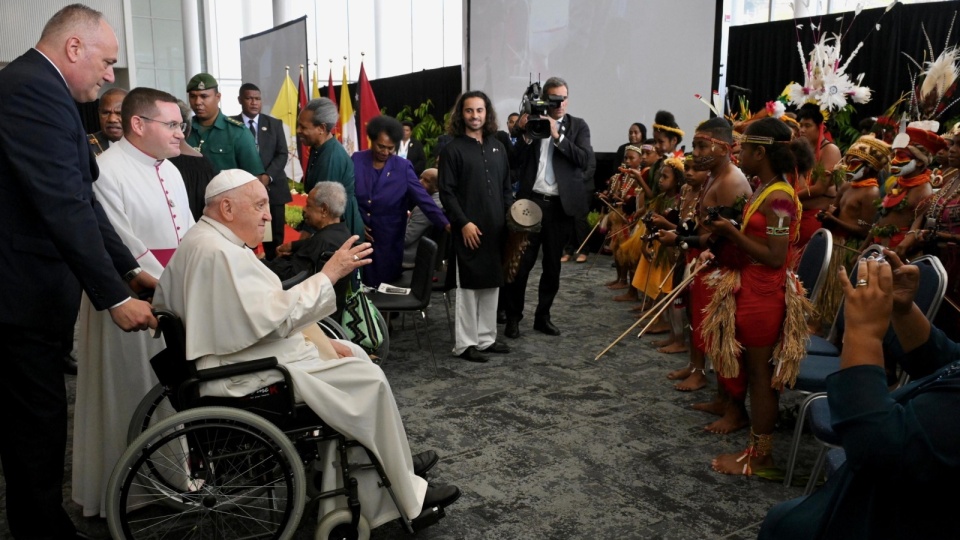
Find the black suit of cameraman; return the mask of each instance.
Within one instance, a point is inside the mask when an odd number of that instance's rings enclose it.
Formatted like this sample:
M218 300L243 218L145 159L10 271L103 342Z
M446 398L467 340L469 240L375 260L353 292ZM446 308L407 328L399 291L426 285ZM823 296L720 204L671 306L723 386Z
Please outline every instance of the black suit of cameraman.
M539 285L539 295L534 322L534 329L550 335L559 335L560 331L551 323L550 310L559 287L562 250L572 228L575 217L588 213L588 202L584 173L592 153L589 128L584 120L565 113L566 84L557 85L552 78L545 83L544 93L564 96L564 102L558 107L550 109L551 136L544 139L533 139L523 133L528 119L524 114L514 127L517 143L514 150L519 172L519 190L516 198L533 200L544 211L541 232L529 234L529 244L523 256L514 282L505 286L504 300L507 323L504 333L507 337L518 337L528 276L536 261L542 245L543 249L542 273ZM555 186L549 186L556 194L543 194L544 178L537 183L542 151L550 151Z

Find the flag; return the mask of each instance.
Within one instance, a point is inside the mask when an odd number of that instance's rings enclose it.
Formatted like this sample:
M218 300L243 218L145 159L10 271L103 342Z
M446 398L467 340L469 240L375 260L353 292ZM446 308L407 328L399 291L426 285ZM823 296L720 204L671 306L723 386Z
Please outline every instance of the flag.
M313 90L311 95L311 99L315 99L321 97L319 89L319 84L316 66L315 64L315 68L313 74L312 82Z
M307 104L307 93L304 82L303 71L303 67L302 64L298 86L298 104L297 111L299 117L299 112L303 110ZM300 140L298 135L297 147L302 170L306 173L310 152L310 148Z
M283 121L289 157L288 166L291 172L289 177L299 182L302 171L295 157L296 142L295 138L297 115L297 89L287 71L277 98L269 114Z
M340 114L339 131L341 134L341 143L350 156L357 150L357 134L356 121L349 92L346 67L344 66L339 110Z
M360 149L365 150L369 148L369 141L365 134L367 125L372 118L380 115L380 110L366 74L362 61L361 63L358 85L359 102L360 124L360 131L363 135L360 139Z
M337 101L336 96L333 85L332 72L332 67L329 71L328 84L328 97L335 107L337 107ZM333 128L333 134L342 144L341 129L340 131L339 120L338 125Z

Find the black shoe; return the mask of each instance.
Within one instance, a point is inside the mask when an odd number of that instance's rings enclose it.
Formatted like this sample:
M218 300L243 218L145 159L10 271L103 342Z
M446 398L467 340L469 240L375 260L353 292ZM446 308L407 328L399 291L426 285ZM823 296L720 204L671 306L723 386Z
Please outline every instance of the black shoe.
M520 336L519 325L519 319L507 319L504 331L504 335L509 338L514 339L518 338Z
M472 362L484 363L489 360L483 355L473 346L470 346L457 356L462 359Z
M63 370L65 374L72 375L77 375L78 371L78 365L76 360L69 354L65 354L63 357Z
M435 507L444 508L455 502L461 495L459 488L453 485L428 485L423 504L424 509Z
M428 450L412 456L414 474L421 477L434 467L439 460L438 454L432 450Z
M497 314L496 324L505 324L507 321L506 311L498 311Z
M490 345L486 348L480 352L491 354L506 354L511 351L510 347L502 341L496 341Z
M539 319L534 322L533 326L534 330L536 330L545 334L553 336L559 336L561 333L559 329L548 319Z

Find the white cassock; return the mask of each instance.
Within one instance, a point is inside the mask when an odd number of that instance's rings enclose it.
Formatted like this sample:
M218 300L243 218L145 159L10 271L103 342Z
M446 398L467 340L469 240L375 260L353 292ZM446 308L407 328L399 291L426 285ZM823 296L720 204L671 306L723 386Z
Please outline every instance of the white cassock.
M354 351L355 357L336 358L331 348L325 355L301 333L315 327L316 322L335 311L335 294L329 279L320 272L285 292L278 277L255 257L255 253L224 225L203 216L184 239L162 276L154 298L154 305L178 313L186 328L186 353L201 369L274 356L290 371L298 401L305 402L331 427L364 445L379 459L408 518L419 516L428 482L415 476L407 437L388 381L380 368L356 345L341 340ZM400 516L385 489L378 489L374 470L359 471L361 511L373 528ZM204 383L201 395L242 396L282 379L277 371L264 372ZM360 449L350 457L364 457ZM324 474L324 478L337 478L332 474Z
M78 369L73 446L72 499L83 508L84 516L105 516L105 490L112 470L127 445L127 429L133 412L140 401L157 382L148 360L165 347L161 339L154 339L149 332L125 332L114 324L107 310L97 312L84 293L79 318ZM139 150L125 139L121 139L98 157L100 176L93 186L95 194L115 230L145 272L159 278L165 265L187 231L194 223L183 181L178 169L168 161L158 161Z

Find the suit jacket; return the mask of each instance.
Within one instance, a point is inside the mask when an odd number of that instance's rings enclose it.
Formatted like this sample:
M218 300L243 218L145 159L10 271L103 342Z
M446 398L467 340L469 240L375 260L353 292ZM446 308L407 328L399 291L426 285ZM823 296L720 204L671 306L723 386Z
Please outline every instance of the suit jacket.
M288 176L286 169L289 154L287 139L283 129L283 124L281 120L261 113L258 120L257 140L258 150L266 173L271 179L268 192L271 205L279 205L291 202L292 198L287 180ZM245 124L244 118L240 115L231 117Z
M589 208L586 180L584 172L589 166L589 162L592 151L589 128L584 120L567 114L562 120L561 125L562 140L555 147L553 154L553 167L558 187L560 199L565 213L571 217L586 214ZM515 151L519 169L520 186L518 192L518 198L529 198L533 196L533 189L539 163L542 139L534 139L528 144L522 135L517 140Z
M412 163L414 170L418 177L426 168L426 157L422 143L416 139L412 138L411 137L406 158Z
M31 49L0 71L0 154L0 323L40 329L67 330L74 324L78 315L81 286L97 309L106 309L128 297L128 290L120 276L138 265L114 230L94 195L92 185L99 171L78 112L77 106L57 69L37 50Z

